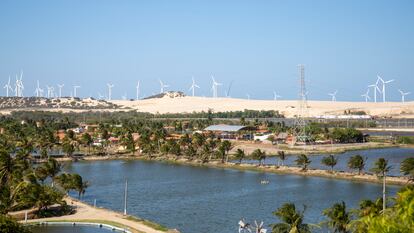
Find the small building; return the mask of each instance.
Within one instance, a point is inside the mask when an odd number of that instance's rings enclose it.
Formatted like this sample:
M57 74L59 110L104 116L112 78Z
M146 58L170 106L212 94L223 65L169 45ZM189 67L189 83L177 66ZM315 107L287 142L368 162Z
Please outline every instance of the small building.
M222 139L234 139L238 140L242 139L247 140L251 140L253 137L253 133L256 129L255 127L239 125L227 125L221 124L223 125L212 125L207 127L202 131L206 132L210 132L214 134L217 138Z

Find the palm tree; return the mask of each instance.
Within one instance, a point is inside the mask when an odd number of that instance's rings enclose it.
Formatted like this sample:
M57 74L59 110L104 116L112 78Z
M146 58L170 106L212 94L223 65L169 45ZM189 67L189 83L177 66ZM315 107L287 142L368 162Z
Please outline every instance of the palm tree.
M55 179L58 174L61 170L61 164L56 160L52 158L48 158L50 159L45 163L43 164L44 168L46 171L49 177L51 177L52 181L52 188L54 185Z
M251 156L255 159L259 161L259 166L263 165L262 161L263 161L263 163L266 158L266 152L259 149L255 149L252 153Z
M284 162L286 159L285 151L278 151L277 155L280 161L281 161L281 165L284 166Z
M241 164L243 159L244 159L245 155L245 151L239 148L236 150L235 157L239 160L239 164Z
M351 169L358 169L358 175L360 175L362 170L365 168L365 163L366 159L359 155L354 155L356 156L351 156L349 160L348 161L348 167Z
M220 148L221 146L224 151L225 155L226 158L225 159L226 164L228 161L228 156L229 152L233 147L230 141L226 140L225 140L221 143Z
M388 165L388 160L386 160L383 158L379 158L375 163L373 168L370 170L375 173L378 177L383 179L383 212L385 211L386 207L386 176L387 172L389 172L391 168L392 167Z
M295 161L298 166L301 166L303 171L306 171L308 166L311 162L311 161L308 157L308 156L304 154L300 154L302 155L299 155Z
M341 201L343 202L337 203L336 203L331 207L323 211L323 214L329 218L329 220L325 222L328 226L328 227L334 230L334 233L348 233L348 225L350 224L351 220L350 214L347 212L345 202Z
M90 149L93 142L92 136L88 133L84 133L82 136L82 137L81 141L83 145L88 147L88 154L90 154Z
M414 181L414 158L407 158L401 162L400 170L403 175L408 175L410 181Z
M335 165L336 165L338 161L337 158L334 157L336 156L330 155L329 156L323 157L321 161L322 164L327 166L331 167L331 172L333 172L333 169Z
M311 233L310 228L308 224L304 223L303 224L305 207L303 211L298 211L294 203L285 203L279 208L273 212L273 215L279 218L283 222L275 224L272 224L272 233Z
M358 213L359 217L372 216L379 216L383 206L383 200L382 198L378 198L375 202L371 200L362 200L359 204L359 209Z

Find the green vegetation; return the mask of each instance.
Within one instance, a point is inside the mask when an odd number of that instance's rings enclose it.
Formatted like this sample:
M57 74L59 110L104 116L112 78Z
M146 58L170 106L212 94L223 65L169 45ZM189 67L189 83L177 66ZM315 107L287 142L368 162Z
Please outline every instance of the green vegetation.
M401 136L397 137L397 138L396 142L400 144L407 144L409 145L412 144L410 145L414 144L414 137L412 136Z
M411 181L414 181L414 158L407 158L401 162L401 165L400 170L402 174L408 176Z
M21 225L10 217L2 214L0 214L0 233L30 233L30 230L25 227Z
M304 154L300 154L302 155L299 155L295 161L298 166L301 166L303 171L306 171L307 169L307 168L311 162L311 161L308 157L308 156Z
M357 169L358 171L358 175L360 175L363 170L364 170L365 166L366 159L362 158L362 156L358 155L354 155L356 156L351 156L348 162L348 167L351 169Z
M348 210L344 202L335 203L330 207L324 210L323 215L327 218L322 223L316 224L303 223L305 209L302 211L298 211L294 203L286 203L272 213L282 221L275 224L271 224L272 229L271 233L307 233L311 232L313 228L327 227L330 231L328 232L343 233L409 233L414 232L414 186L410 185L403 188L398 192L394 202L384 211L382 208L383 203L381 198L374 201L368 200L363 200L360 202L359 209L352 210Z
M337 158L332 155L328 155L330 156L323 157L321 161L322 164L326 166L329 166L331 168L331 172L333 172L334 167L337 163L338 162Z

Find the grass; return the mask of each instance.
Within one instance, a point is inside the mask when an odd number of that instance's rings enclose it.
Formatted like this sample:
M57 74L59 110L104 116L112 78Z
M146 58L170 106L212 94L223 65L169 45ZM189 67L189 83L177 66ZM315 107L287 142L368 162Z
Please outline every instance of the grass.
M151 221L143 219L133 216L127 216L126 219L132 221L138 222L143 224L147 226L156 230L167 232L169 229L166 227Z

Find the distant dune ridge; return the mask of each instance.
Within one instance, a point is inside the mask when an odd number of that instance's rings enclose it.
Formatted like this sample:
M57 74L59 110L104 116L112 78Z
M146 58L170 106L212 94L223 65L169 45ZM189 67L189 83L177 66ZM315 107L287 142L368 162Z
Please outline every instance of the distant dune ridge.
M246 109L253 110L273 110L278 111L286 117L294 117L298 111L298 100L252 100L233 98L226 98L198 97L186 96L181 92L166 92L139 100L115 100L107 101L90 98L85 99L61 98L59 105L57 99L51 99L31 97L32 101L25 103L15 97L4 97L0 98L0 112L4 114L14 110L32 110L61 111L87 111L91 110L95 111L121 111L136 110L140 112L159 113L188 113L206 111L210 109L215 112L238 111L242 111ZM408 102L404 103L398 102L374 103L374 102L308 101L308 116L312 117L324 115L342 115L345 111L358 112L364 112L369 115L374 116L399 118L406 117L414 117L414 102ZM37 102L42 104L32 104ZM34 101L33 98L39 100Z

